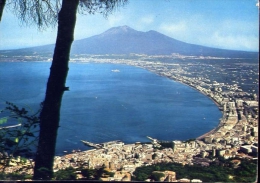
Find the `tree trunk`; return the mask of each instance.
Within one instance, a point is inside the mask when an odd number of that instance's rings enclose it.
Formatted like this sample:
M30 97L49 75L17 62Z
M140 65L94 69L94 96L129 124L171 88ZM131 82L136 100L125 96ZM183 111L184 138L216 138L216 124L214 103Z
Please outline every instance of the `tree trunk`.
M4 8L6 1L7 0L0 0L0 22L3 14Z
M74 37L74 31L76 20L76 16L79 0L63 0L61 9L58 16L58 31L52 64L50 70L50 75L48 80L45 98L40 116L40 126L39 141L35 161L34 173L33 180L48 180L52 178L53 174L53 163L55 154L56 140L59 124L61 103L63 94L66 89L65 84L68 71L68 67L71 45L73 41Z

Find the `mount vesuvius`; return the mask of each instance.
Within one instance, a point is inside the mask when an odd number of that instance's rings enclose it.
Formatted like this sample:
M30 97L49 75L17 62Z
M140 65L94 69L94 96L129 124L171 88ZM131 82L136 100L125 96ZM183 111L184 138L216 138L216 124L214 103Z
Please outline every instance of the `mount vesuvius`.
M258 52L237 51L213 48L209 47L186 43L167 36L155 31L151 30L147 32L143 32L135 30L127 26L121 26L119 27L114 27L108 30L101 34L97 35L84 39L79 40L75 40L72 45L71 51L71 55L78 54L128 54L133 53L137 54L158 55L169 55L175 53L184 55L203 56L229 57L232 58L258 58ZM18 55L45 54L49 54L53 53L54 45L46 45L43 46L13 50L5 51L8 55ZM0 52L2 54L4 54L4 50Z

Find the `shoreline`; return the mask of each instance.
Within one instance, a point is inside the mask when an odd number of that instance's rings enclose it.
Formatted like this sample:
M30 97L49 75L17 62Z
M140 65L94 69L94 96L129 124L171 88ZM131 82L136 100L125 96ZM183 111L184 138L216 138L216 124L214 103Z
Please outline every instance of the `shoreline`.
M214 103L222 114L222 116L219 120L219 122L217 126L208 132L207 132L203 134L198 137L195 138L196 140L200 140L206 136L213 133L213 131L214 133L216 129L220 126L223 119L222 119L224 114L222 110L219 108L222 106L211 97L207 95L207 94L202 91L199 90L193 86L186 83L182 82L178 80L176 80L167 76L165 76L161 74L154 72L155 73L159 75L160 76L165 77L176 82L180 83L189 87L193 89L194 89L208 98L212 101L214 102ZM146 69L147 70L151 72L150 70Z
M140 66L131 65L123 63L112 63L108 62L107 64L114 64L127 65L129 66L141 68L148 71L165 78L167 78L171 80L187 86L193 89L202 94L206 97L210 99L216 105L220 112L221 112L222 116L219 120L219 121L216 127L215 127L209 131L199 136L194 138L196 140L201 140L206 136L215 132L221 124L222 120L224 114L222 110L220 110L220 106L222 106L218 103L211 97L202 91L199 90L193 86L188 84L174 79L167 76L161 74L154 71L152 71L144 67ZM85 151L90 151L95 149L90 149L88 150L82 150ZM151 143L149 142L141 142L145 144ZM87 62L89 63L98 64L95 62ZM78 61L81 63L86 63L84 62ZM130 144L137 143L135 142L131 143L128 144ZM177 139L174 139L170 141L173 141ZM76 152L78 150L72 150ZM64 155L66 154L68 153L64 153ZM184 140L183 140L181 141L186 141Z
M223 111L220 110L220 104L218 103L211 97L202 91L198 90L197 88L193 86L183 82L170 77L159 73L155 71L152 71L146 68L147 67L133 65L125 63L115 63L107 62L107 64L111 64L116 65L114 64L126 65L141 68L158 75L162 77L167 78L171 80L187 86L197 91L205 96L214 102L214 103L218 108L221 112L223 116ZM202 138L200 137L204 136L210 132L211 132L217 128L221 123L221 121L220 119L216 127L208 132L207 132L203 134L198 137L195 137L195 139ZM29 61L32 62L51 62L49 61ZM93 61L91 62L91 61L87 63L93 63L95 64L98 62ZM17 126L11 126L8 128L16 127L20 125L15 125ZM77 63L86 63L81 61L80 61ZM29 62L27 61L17 61L20 62ZM5 128L7 127L2 127ZM75 61L74 63L76 63ZM1 127L0 129L2 129ZM102 65L102 62L101 63Z

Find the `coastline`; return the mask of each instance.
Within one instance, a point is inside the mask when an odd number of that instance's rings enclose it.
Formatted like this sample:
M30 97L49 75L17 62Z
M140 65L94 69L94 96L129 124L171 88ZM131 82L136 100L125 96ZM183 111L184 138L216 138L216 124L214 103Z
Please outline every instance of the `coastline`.
M210 135L210 134L214 133L221 124L222 119L222 117L219 121L218 125L210 131L196 138L196 140L201 140L206 136ZM213 101L220 111L221 111L223 117L224 114L223 111L220 110L220 104L216 102L213 98L209 97L208 95L201 91L190 85L187 85L186 83L186 85L191 87L198 91L199 92L206 96Z
M156 74L162 77L164 77L179 83L187 86L193 89L194 89L200 93L207 97L214 102L214 103L218 108L221 113L222 113L222 117L219 120L219 122L216 127L211 130L210 131L203 134L198 137L194 138L197 140L200 140L206 136L211 134L215 132L221 124L223 119L223 115L224 115L223 111L219 108L222 106L211 97L202 91L199 90L195 87L186 83L180 81L168 76L164 75L160 73L155 72L157 71L152 71L144 67L140 66L130 65L130 66L142 68L148 71ZM110 64L114 64L116 63L112 63Z
M141 68L158 75L162 77L167 78L171 80L187 86L192 88L193 89L194 89L202 94L207 97L214 102L217 107L219 108L220 106L215 100L205 93L199 90L195 87L184 82L182 82L179 80L174 79L168 76L162 74L155 71L152 71L145 67L135 65L127 64L126 65L127 65L135 67ZM211 132L215 129L221 124L221 119L218 123L218 125L213 129L209 131ZM118 64L123 65L121 64L125 65L126 64L124 63L114 63L108 62L108 64ZM198 137L195 138L197 139L201 137L201 136L205 136L203 135L210 133L208 132L204 133L206 134L201 135ZM36 62L51 62L49 61L33 61ZM81 61L78 63L86 63ZM92 63L97 63L95 62L89 62ZM176 139L171 139L174 140ZM223 115L223 112L222 113Z
M221 124L222 120L224 114L222 110L221 110L220 109L221 105L215 101L212 97L208 96L207 94L202 91L199 90L195 87L186 83L182 82L178 80L176 80L170 77L157 73L155 73L163 77L165 77L169 79L182 84L194 89L200 93L207 97L214 102L214 104L218 107L219 111L221 111L222 114L222 118L219 119L219 122L217 126L208 132L207 132L203 134L198 137L194 138L197 140L200 140L204 138L204 137L213 133L214 133ZM145 68L143 69L145 69L151 72L151 71Z

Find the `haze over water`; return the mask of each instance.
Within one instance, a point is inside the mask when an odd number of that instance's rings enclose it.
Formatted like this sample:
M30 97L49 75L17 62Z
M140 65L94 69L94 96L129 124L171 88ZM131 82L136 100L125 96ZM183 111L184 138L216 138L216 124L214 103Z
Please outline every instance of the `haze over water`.
M70 86L70 91L65 92L63 96L60 124L57 143L57 154L61 154L65 150L70 151L74 149L78 149L85 150L90 148L83 145L79 140L85 140L97 143L105 142L113 140L121 140L126 143L133 143L138 141L145 142L150 141L145 137L148 136L161 140L186 140L191 138L195 138L209 131L217 126L222 115L213 101L196 90L182 84L155 74L141 68L126 65L104 64L70 63L70 68L66 86ZM0 64L0 109L3 108L4 101L10 101L22 107L36 111L39 105L44 99L46 84L49 74L50 62L6 62ZM120 70L120 72L111 72L116 69Z

